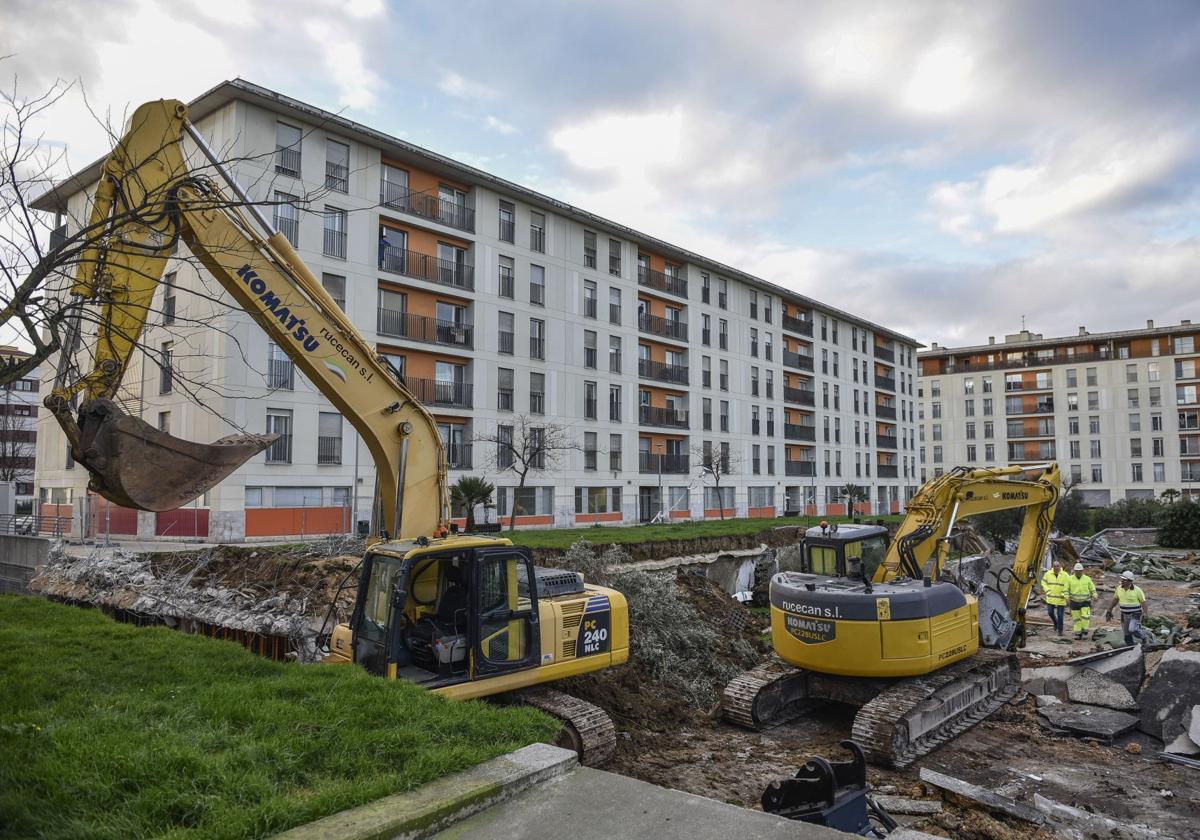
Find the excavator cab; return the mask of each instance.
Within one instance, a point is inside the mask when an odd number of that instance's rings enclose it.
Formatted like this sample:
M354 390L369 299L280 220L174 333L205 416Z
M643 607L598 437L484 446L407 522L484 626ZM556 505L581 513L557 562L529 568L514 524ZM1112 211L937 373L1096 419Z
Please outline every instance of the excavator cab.
M807 530L803 543L802 572L834 578L848 578L854 580L872 580L876 570L883 561L888 547L888 531L884 526L851 524L843 525L822 523Z

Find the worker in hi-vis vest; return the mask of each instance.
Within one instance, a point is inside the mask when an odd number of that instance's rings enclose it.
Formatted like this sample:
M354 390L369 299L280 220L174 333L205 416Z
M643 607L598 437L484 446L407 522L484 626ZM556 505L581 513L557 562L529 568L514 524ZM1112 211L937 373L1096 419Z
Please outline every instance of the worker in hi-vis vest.
M1061 637L1064 633L1064 617L1067 585L1070 575L1062 569L1061 561L1057 557L1052 560L1052 567L1046 571L1041 581L1041 586L1046 607L1057 635Z
M1068 578L1067 587L1067 597L1070 605L1073 622L1074 639L1082 639L1088 634L1090 622L1091 605L1097 594L1097 589L1091 577L1085 574L1082 563L1075 563L1072 575Z
M1134 584L1134 572L1127 570L1121 574L1121 581L1106 612L1106 619L1111 620L1114 607L1120 607L1121 622L1125 644L1132 645L1135 640L1142 642L1148 641L1148 636L1142 628L1142 622L1149 615L1145 607L1146 598L1142 589Z

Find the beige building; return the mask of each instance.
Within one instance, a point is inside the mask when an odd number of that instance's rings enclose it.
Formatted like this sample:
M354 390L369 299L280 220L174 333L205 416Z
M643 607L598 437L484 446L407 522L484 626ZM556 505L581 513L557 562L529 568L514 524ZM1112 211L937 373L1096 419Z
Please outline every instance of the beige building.
M513 511L515 477L479 437L512 434L520 419L564 426L579 447L531 476L520 503L519 525L567 525L740 515L772 516L788 510L839 511L841 486L851 481L869 490L871 511L897 510L918 484L915 341L893 330L333 114L242 81L221 84L191 104L191 117L214 147L236 162L234 173L256 200L275 201L274 220L359 328L437 416L450 456L451 477L485 475L498 486L496 516ZM238 429L279 432L281 441L186 510L156 515L118 510L121 533L237 539L278 537L346 530L368 517L373 480L370 459L350 427L248 318L198 295L223 296L213 279L182 258L171 266L146 340L154 358L138 358L127 379L126 408L178 436L207 442ZM51 418L40 424L38 490L47 512L71 512L87 522L86 476L68 464L65 442ZM94 165L36 202L71 226L84 216L99 167ZM704 450L728 461L732 473L719 492L699 468Z
M1181 324L1093 334L1081 326L1077 335L1051 338L1025 331L982 345L951 348L934 346L919 354L923 478L955 467L1055 461L1090 505L1106 505L1125 498L1154 498L1170 488L1200 496L1200 352L1200 327L1184 319Z

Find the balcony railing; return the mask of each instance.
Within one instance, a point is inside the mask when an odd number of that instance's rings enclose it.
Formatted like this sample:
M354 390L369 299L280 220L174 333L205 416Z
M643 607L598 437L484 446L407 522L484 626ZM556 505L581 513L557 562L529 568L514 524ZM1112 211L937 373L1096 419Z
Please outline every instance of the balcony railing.
M273 220L274 226L288 241L294 248L298 246L299 219L280 215L277 214Z
M639 425L687 429L689 425L689 417L687 409L674 409L642 405L639 408Z
M783 357L784 366L811 372L815 369L813 359L811 356L784 350Z
M1053 384L1048 380L1041 382L1036 381L1027 383L1022 381L1017 381L1005 382L1005 391L1026 391L1053 390ZM1095 383L1088 383L1088 385L1094 387Z
M1016 359L998 359L992 362L970 363L969 358L964 358L957 362L949 360L942 372L948 373L1028 368L1043 368L1053 365L1072 364L1095 361L1104 361L1116 358L1107 350L1093 352L1044 356L1031 355Z
M498 335L498 352L507 355L514 355L515 334L511 332L500 332Z
M439 196L421 192L415 192L402 185L383 181L380 186L381 204L395 210L441 223L447 226L474 233L474 210L461 203L444 199Z
M876 374L875 379L875 384L876 388L890 391L894 393L896 390L896 383L894 377L888 377Z
M639 473L646 474L687 474L689 470L689 457L685 454L661 454L645 452L639 452Z
M1008 431L1007 437L1011 439L1052 438L1056 435L1054 426L1051 422L1048 426L1041 424L1036 428L1028 430L1022 425L1020 429Z
M451 469L458 469L463 470L472 468L472 445L463 443L454 443L445 447L448 461L448 467Z
M473 407L473 387L471 383L404 377L403 382L406 388L424 404L445 407L469 409Z
M321 465L340 465L342 462L342 437L340 436L318 436L317 464Z
M883 449L898 450L898 440L896 436L877 435L876 438L878 448Z
M513 221L501 218L499 221L498 238L502 241L510 243L515 243L515 225Z
M323 254L327 256L331 256L336 258L345 259L347 251L347 235L345 231L325 229L323 240Z
M785 463L785 475L790 476L805 476L812 477L816 475L816 461L800 460L787 460Z
M646 333L686 342L688 338L688 328L685 322L664 318L643 313L638 313L639 330Z
M530 358L534 359L545 360L545 339L534 336L531 336L529 341L530 353Z
M530 232L530 250L536 252L545 253L545 230L541 228L531 227Z
M348 165L326 160L325 186L329 189L344 193L348 192Z
M784 392L784 401L812 407L815 406L815 391L810 389L787 387L785 385Z
M300 149L293 147L277 147L276 151L275 166L276 173L287 175L294 177L299 177L301 169L301 154Z
M1014 409L1010 407L1006 404L1006 414L1017 415L1054 414L1054 403L1052 399L1048 400L1041 400L1031 404L1022 403Z
M811 320L796 318L785 314L782 319L782 325L785 330L798 334L810 337L813 335L813 324Z
M786 440L804 441L815 442L816 436L816 430L815 426L803 424L796 424L786 423L784 426L784 436Z
M882 345L874 345L874 354L875 358L881 359L887 362L894 362L895 358L895 352Z
M876 417L895 420L897 416L897 414L895 407L876 404Z
M597 316L597 299L593 297L588 297L584 299L584 313L585 317L595 319Z
M642 266L638 266L638 284L643 287L649 288L686 298L688 288L687 279L679 275L671 275Z
M386 271L447 286L470 291L474 291L473 266L462 262L441 259L434 256L395 246L380 244L379 269Z
M288 359L268 359L267 383L269 388L284 390L294 390L294 363Z
M407 338L411 340L440 345L461 347L469 349L473 348L473 327L469 324L464 324L432 318L386 308L379 308L377 317L379 334Z
M619 276L621 275L621 259L619 255L609 255L609 271L610 275Z
M898 465L879 464L877 467L877 473L879 478L898 478Z
M688 385L688 370L687 366L673 365L646 359L639 359L639 377L676 384Z
M512 411L514 407L514 390L509 388L498 388L497 395L497 410L504 411Z

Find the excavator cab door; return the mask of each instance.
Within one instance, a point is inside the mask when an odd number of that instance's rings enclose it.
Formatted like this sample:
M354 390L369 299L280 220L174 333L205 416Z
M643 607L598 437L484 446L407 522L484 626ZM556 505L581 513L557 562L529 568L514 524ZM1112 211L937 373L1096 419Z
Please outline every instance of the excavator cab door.
M472 679L535 667L538 663L540 650L537 595L534 583L534 566L528 553L511 547L479 548L475 553L472 601L472 618L475 631L472 655Z
M364 563L363 578L352 619L354 661L372 674L384 676L387 672L389 642L392 635L393 622L399 622L404 603L398 601L403 595L403 559L378 554L368 555Z

